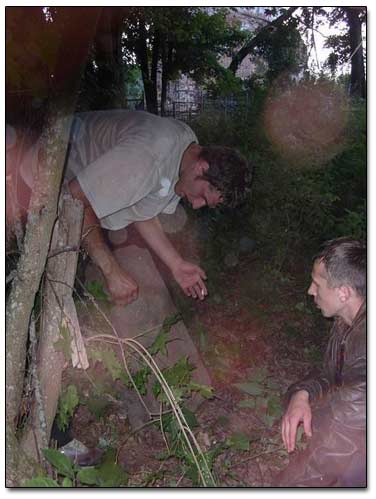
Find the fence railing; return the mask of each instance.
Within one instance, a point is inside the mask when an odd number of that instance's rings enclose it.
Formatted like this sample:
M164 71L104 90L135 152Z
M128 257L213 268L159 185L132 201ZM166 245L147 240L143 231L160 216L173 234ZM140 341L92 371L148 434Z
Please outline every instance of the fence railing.
M235 113L240 109L246 113L251 101L249 93L245 93L240 95L214 99L203 96L199 101L174 101L166 103L164 114L164 116L171 117L184 121L190 121L205 112L221 112L227 115ZM146 109L143 99L127 99L127 109L135 109L142 110Z

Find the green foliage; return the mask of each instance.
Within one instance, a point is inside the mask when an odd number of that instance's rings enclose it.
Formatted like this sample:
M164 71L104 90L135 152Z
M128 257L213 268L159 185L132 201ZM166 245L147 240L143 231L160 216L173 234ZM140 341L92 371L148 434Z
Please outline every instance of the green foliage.
M104 392L108 393L108 390L102 389L102 390L98 389L86 399L82 403L87 406L91 413L95 416L97 420L99 420L104 417L110 405L109 401L103 396Z
M58 405L57 418L57 423L60 430L65 431L69 424L69 421L73 415L75 409L79 403L79 399L76 387L73 385L69 385L64 393L60 397Z
M187 443L183 437L181 428L173 414L164 414L162 417L162 424L163 430L169 439L169 452L160 456L160 459L166 459L173 456L179 459L182 465L185 475L192 480L193 486L198 486L203 484L197 468L197 465L187 445ZM222 445L200 455L195 455L207 486L215 486L212 475L207 471L212 469L214 459L223 449ZM198 424L197 419L193 413L183 406L182 411L189 428L195 428Z
M146 395L147 391L147 384L150 374L151 376L151 371L149 367L145 367L140 369L132 376L135 384L141 395ZM134 386L129 382L127 387L131 388Z
M240 390L251 396L253 398L248 398L239 402L237 406L244 408L251 408L255 410L257 414L267 427L271 427L282 416L281 397L279 383L269 376L267 370L263 368L253 370L252 380L244 383L238 383L234 385Z
M90 349L88 352L89 357L94 361L98 361L102 363L109 373L114 381L118 379L123 379L124 370L115 353L113 349L107 348L102 348L100 349Z
M170 331L172 326L179 322L182 318L180 313L179 313L167 318L164 322L161 329L158 334L153 343L149 349L149 353L152 355L156 355L159 352L166 356L167 354L166 344L168 339L168 334Z
M66 477L64 477L62 483L62 487L65 488L69 488L73 487L73 482L70 478Z
M355 210L351 210L345 209L345 215L339 219L337 227L338 233L343 234L350 235L355 238L362 240L366 240L367 232L366 209L366 204L364 200L364 203L358 206Z
M100 465L93 467L88 467L82 468L76 465L66 456L59 451L54 449L43 449L43 454L46 459L52 466L58 476L56 481L46 476L39 476L27 481L23 483L23 487L77 487L77 483L81 487L89 486L98 487L123 487L127 485L128 480L128 476L116 462L116 453L113 449L109 449L104 456Z
M268 64L267 76L271 81L275 79L283 73L297 73L303 69L307 62L307 50L299 32L298 27L298 23L296 18L290 18L289 21L279 26L278 29L265 31L265 34L255 50L255 54L264 57Z
M143 98L143 90L142 77L140 69L136 65L135 67L129 66L126 72L125 79L127 90L127 99L138 99Z
M263 386L258 382L250 382L246 383L238 383L233 386L235 386L240 390L248 394L248 395L257 396L262 394L264 390Z
M216 114L202 115L193 125L201 143L213 143L239 148L254 165L254 180L250 199L242 206L233 211L220 210L212 211L199 210L191 215L196 217L203 233L209 234L203 241L205 248L203 252L212 285L221 277L217 267L222 267L226 256L231 252L237 252L240 233L257 241L256 256L262 254L262 260L268 262L267 275L271 277L274 271L279 272L281 285L284 275L295 273L296 263L305 257L304 264L310 261L310 257L324 240L342 236L364 237L366 230L367 162L366 104L353 100L345 139L340 154L320 165L287 162L279 157L268 142L262 127L264 102L268 91L261 86L255 86L250 101L252 105L250 111L231 116Z
M173 365L163 370L162 373L166 381L172 390L177 402L181 402L192 394L192 392L196 392L205 398L211 398L213 394L211 387L197 383L192 380L192 371L196 368L191 364L190 364L187 357L183 357ZM154 396L161 401L168 401L160 383L156 381L152 388Z
M187 357L183 357L174 364L174 365L164 369L162 373L165 379L168 384L172 389L177 400L180 401L185 393L189 390L189 383L190 385L192 371L194 370L194 366L190 364ZM155 397L159 397L163 400L166 400L165 395L159 382L156 382L153 386L153 393Z
M197 460L205 481L208 487L216 487L216 484L211 473L212 467L215 458L218 453L217 449L213 449L213 450L203 453L203 458L201 455L197 456ZM190 453L186 453L184 457L185 457L186 470L186 476L191 479L193 486L198 486L202 485L202 481L200 476L198 470L196 463L193 459ZM206 463L210 472L210 474L207 470Z
M230 437L227 438L225 443L229 447L233 448L234 450L245 451L249 451L250 447L250 441L247 435L241 432L240 432L232 434Z
M157 107L156 68L159 67L162 74L162 80L167 82L178 79L183 73L201 84L207 83L215 79L219 75L223 75L223 69L219 62L221 55L228 54L244 40L245 34L237 24L231 25L226 20L227 9L213 7L210 13L205 9L197 7L134 7L129 9L125 24L127 36L123 40L123 46L125 59L132 67L135 60L141 69L147 105L149 111L155 112ZM227 74L226 79L232 78Z
M21 485L24 487L49 488L54 488L59 487L59 485L57 481L46 476L38 476L36 477L26 481Z
M76 477L80 482L88 485L92 485L100 487L123 487L127 485L128 480L128 476L116 462L116 451L109 449L106 453L102 461L102 463L89 471L89 468L80 470Z
M43 454L46 459L55 469L58 474L64 477L67 477L74 480L75 472L75 467L70 459L59 451L52 449L46 448L48 449L43 449Z
M86 288L89 293L96 299L102 301L110 301L108 294L104 291L103 286L103 284L98 281L91 281L86 284Z

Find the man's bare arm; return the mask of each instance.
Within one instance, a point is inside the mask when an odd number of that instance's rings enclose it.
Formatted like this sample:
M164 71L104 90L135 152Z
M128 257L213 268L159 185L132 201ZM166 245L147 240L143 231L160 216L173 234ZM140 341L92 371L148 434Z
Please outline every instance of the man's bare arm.
M168 266L176 280L186 295L195 298L204 299L207 294L207 289L204 283L206 276L204 271L198 266L183 259L174 247L164 232L164 231L157 216L149 220L140 222L135 222L134 226L146 242L155 252L162 261Z
M92 260L101 270L105 278L108 289L114 302L118 305L125 305L132 302L138 298L138 288L137 284L122 268L118 263L106 243L100 225L99 220L82 190L77 180L70 181L69 187L73 197L80 200L84 206L84 210L83 235L82 244Z

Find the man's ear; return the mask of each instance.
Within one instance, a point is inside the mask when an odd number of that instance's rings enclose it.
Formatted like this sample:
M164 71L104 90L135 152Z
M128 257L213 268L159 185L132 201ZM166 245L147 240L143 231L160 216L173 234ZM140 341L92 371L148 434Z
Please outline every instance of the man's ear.
M196 170L196 174L199 176L201 176L209 169L209 165L207 161L203 159L198 159L195 166Z
M338 289L339 294L339 298L342 303L344 303L346 302L353 296L354 292L354 291L350 286L346 285L341 285Z

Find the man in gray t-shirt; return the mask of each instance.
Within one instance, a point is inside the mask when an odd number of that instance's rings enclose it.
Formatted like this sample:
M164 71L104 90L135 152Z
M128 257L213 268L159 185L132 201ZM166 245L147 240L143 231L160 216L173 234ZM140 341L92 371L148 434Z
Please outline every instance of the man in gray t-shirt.
M206 206L213 207L221 203L234 206L243 200L251 179L251 172L246 160L235 150L223 147L203 147L198 145L196 136L187 125L177 120L161 117L141 111L112 110L108 111L95 111L76 115L72 129L70 148L67 160L66 178L72 195L84 203L83 245L96 265L101 269L113 301L120 305L131 303L138 297L138 285L119 265L105 242L101 229L117 230L132 224L147 243L168 267L185 294L203 300L207 293L204 270L182 258L166 236L158 219L158 213L174 213L180 199L184 198L196 209ZM26 160L19 168L20 177L32 188L27 179L31 160ZM34 153L29 157L38 158Z

